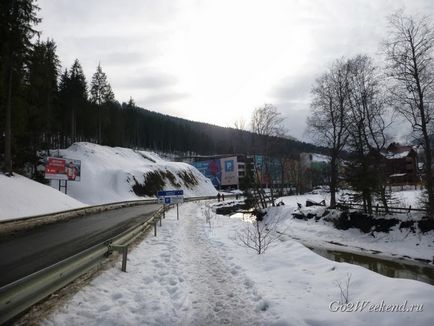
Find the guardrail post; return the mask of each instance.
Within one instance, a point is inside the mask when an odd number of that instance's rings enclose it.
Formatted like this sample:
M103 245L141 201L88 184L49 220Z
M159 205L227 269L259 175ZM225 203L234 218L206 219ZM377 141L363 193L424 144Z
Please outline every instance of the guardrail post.
M153 220L154 226L154 235L156 238L157 234L157 221L154 217L154 222Z
M124 272L126 272L127 259L128 249L128 245L113 245L111 246L112 250L119 252L122 252L122 266L121 270Z
M162 225L162 218L163 217L159 216L160 228Z

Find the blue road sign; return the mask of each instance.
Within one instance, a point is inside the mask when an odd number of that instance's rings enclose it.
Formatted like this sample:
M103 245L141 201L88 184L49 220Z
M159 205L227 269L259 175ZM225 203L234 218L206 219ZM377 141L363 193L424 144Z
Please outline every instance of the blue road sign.
M167 191L158 191L157 196L158 197L163 197L178 196L182 196L184 195L183 190L169 190Z

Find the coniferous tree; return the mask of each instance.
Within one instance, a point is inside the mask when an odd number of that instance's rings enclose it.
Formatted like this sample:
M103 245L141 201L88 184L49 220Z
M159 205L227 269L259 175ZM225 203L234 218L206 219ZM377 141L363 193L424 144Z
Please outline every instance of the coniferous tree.
M21 95L22 82L26 60L32 49L31 39L37 34L33 26L41 21L36 15L38 9L33 0L2 0L0 4L0 98L1 112L4 113L4 123L0 127L4 132L0 133L4 135L4 168L11 176L12 172L12 120L16 118L17 108L22 100Z
M66 142L67 144L75 142L77 139L78 123L79 117L83 122L90 117L86 117L86 109L88 101L87 90L87 86L84 74L81 65L76 58L69 72L65 72L61 77L59 93L60 100L64 113L69 125L69 141ZM83 134L83 126L81 125L79 136Z
M38 40L34 46L34 50L29 60L28 71L26 80L27 96L27 105L28 109L27 118L28 123L26 127L32 134L28 142L32 145L33 156L36 150L41 149L49 149L53 142L53 138L60 128L56 120L55 110L57 105L57 101L58 87L57 82L59 74L60 62L56 53L56 46L53 40L49 40L42 42Z
M91 102L97 105L98 111L98 143L102 143L102 120L101 111L104 106L114 101L114 95L111 88L110 84L108 83L106 74L103 72L100 64L98 64L97 70L92 78L91 85L91 91L90 89L91 97Z

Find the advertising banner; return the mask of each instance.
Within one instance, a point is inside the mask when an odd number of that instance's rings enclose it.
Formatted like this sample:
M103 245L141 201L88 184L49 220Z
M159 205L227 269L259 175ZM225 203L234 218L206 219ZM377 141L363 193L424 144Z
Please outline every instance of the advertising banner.
M221 184L222 171L221 170L220 159L216 159L212 160L202 161L197 162L193 162L192 165L198 169L203 175L210 179L215 187L218 188Z
M80 181L81 173L81 161L72 159L64 158L48 157L47 162L45 166L45 178L48 179L62 180L73 181Z
M239 181L238 174L238 168L237 157L230 157L226 158L223 158L219 161L221 161L221 167L222 171L221 176L221 184L224 185L238 185Z

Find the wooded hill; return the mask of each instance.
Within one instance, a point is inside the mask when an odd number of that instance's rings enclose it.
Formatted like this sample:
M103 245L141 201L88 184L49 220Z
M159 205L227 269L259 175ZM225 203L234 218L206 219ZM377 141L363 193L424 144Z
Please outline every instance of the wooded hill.
M34 0L21 0L0 2L0 86L0 169L10 172L14 170L19 171L27 163L35 164L37 160L36 152L42 150L65 148L77 141L86 141L105 145L147 149L169 152L187 152L206 155L215 154L249 154L260 153L264 142L270 143L270 137L261 136L245 131L186 120L154 112L137 107L132 99L127 103L120 103L116 100L107 78L99 64L90 83L87 82L78 58L69 69L62 70L60 61L56 53L56 43L52 40L42 41L34 27L41 21L37 15L38 9ZM309 144L282 138L272 138L272 148L266 152L273 155L286 155L296 154L303 151L324 153L324 149Z

